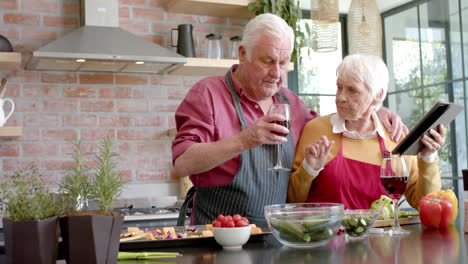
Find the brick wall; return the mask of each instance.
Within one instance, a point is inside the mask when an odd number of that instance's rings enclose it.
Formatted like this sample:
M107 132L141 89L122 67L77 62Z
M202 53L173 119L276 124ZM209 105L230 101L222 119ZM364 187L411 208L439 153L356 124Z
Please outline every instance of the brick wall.
M83 140L84 150L90 152L96 151L96 145L104 136L115 139L115 150L119 153L118 168L125 178L131 180L123 197L177 195L177 176L172 173L171 152L172 137L167 134L168 130L175 127L174 120L175 110L189 88L204 76L189 76L79 72L47 72L19 70L14 72L0 72L0 77L6 77L8 81L6 97L12 98L16 104L15 112L5 126L23 126L23 136L13 139L0 139L0 177L34 163L38 166L46 182L54 187L73 162L68 154L73 149L70 140L77 136ZM11 41L15 50L26 54L79 27L80 0L0 0L0 33ZM122 28L160 45L170 47L170 29L184 23L194 24L194 34L197 56L203 57L206 53L204 49L204 37L209 33L218 33L227 38L240 34L247 20L169 13L164 9L167 0L119 0L120 24ZM85 160L92 166L93 160L90 154Z

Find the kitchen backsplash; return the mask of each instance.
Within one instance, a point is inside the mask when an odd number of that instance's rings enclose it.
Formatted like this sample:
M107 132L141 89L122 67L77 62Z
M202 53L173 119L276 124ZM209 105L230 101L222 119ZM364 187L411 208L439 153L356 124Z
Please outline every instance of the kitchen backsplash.
M8 79L6 97L12 98L16 105L15 111L4 126L21 126L23 130L22 137L10 139L0 139L0 177L33 164L37 165L46 182L54 187L74 161L70 156L73 146L70 142L76 135L82 139L85 152L96 152L96 143L106 137L115 138L115 150L118 154L118 169L125 179L131 180L123 194L123 199L136 199L143 197L178 195L178 177L174 174L171 159L171 143L174 137L169 131L175 127L174 112L190 87L204 76L187 76L78 72L45 72L20 70L12 72L2 71L0 76ZM26 54L79 27L80 0L0 0L0 33L11 41L15 51ZM120 24L122 28L165 47L170 46L170 30L180 24L189 23L194 25L194 37L197 56L205 57L204 40L207 33L217 33L225 36L224 42L231 36L240 35L247 20L169 13L165 9L168 0L119 0ZM85 157L89 165L93 165L93 155Z

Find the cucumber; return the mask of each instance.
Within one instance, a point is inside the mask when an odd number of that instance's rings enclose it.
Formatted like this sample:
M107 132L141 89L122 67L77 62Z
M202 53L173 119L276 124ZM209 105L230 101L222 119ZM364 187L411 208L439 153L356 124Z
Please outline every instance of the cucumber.
M303 226L299 224L295 224L288 222L284 221L280 221L271 225L280 232L280 236L282 232L283 232L292 237L296 240L305 242L309 242L310 241L310 237L309 235L304 233L305 230Z
M315 232L312 234L313 233L308 233L310 236L310 241L318 241L322 240L327 239L333 236L333 230L330 228L324 228L319 231L320 232Z
M367 230L371 227L372 217L362 216L356 216L353 215L349 216L345 216L342 221L342 225L345 229L347 234L350 236L361 236L365 234Z

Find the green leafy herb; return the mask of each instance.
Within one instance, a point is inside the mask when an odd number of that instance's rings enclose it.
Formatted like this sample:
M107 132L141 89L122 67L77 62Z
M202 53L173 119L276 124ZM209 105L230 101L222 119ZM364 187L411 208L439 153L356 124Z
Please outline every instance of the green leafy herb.
M87 203L90 197L91 193L91 185L90 181L89 168L84 164L82 160L81 143L80 139L76 138L73 142L75 148L72 156L75 162L75 166L64 176L60 185L61 193L66 193L70 201L69 202L72 206L74 210L78 211L87 210Z
M13 221L39 220L48 218L62 213L63 209L63 204L58 201L52 192L46 187L36 166L32 165L30 169L25 171L21 170L16 172L12 175L6 176L4 180L0 185L0 203L4 211L7 218Z
M127 181L122 180L120 175L114 171L116 166L113 158L119 155L111 150L113 143L111 139L104 139L99 149L100 153L96 155L98 166L95 173L93 183L93 187L91 191L92 196L102 211L111 211L113 201L120 196L124 185Z

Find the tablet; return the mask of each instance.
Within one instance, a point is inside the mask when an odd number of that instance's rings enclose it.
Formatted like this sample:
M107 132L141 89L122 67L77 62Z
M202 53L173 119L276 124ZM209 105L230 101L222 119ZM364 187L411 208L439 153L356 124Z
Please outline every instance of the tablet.
M420 142L420 138L431 129L435 129L439 124L443 124L446 128L454 118L463 110L463 106L457 104L438 101L432 108L418 123L408 134L395 148L392 152L392 154L401 155L416 155L424 145Z

